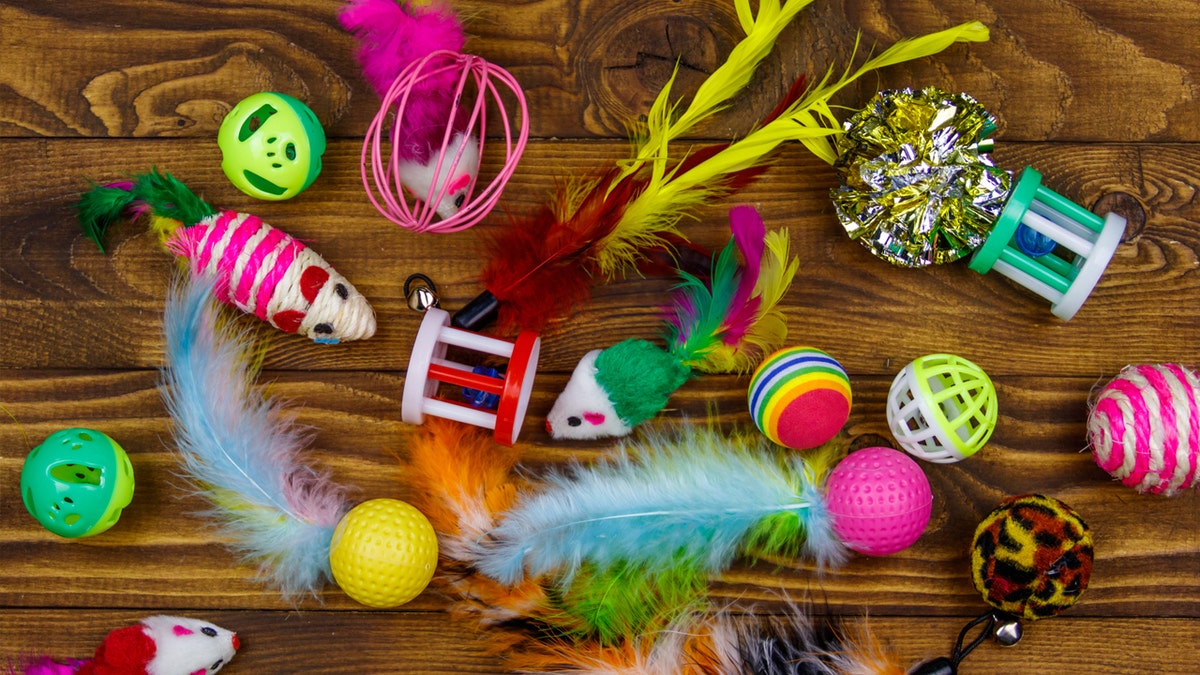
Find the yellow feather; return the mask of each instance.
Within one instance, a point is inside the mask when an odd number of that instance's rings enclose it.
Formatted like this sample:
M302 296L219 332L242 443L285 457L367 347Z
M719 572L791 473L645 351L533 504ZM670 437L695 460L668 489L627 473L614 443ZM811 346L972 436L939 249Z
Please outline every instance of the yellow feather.
M736 346L719 343L689 364L698 370L711 373L744 373L756 368L764 356L782 347L787 339L787 320L777 305L789 287L798 269L799 258L790 258L789 232L784 229L768 232L764 241L764 250L760 265L760 275L751 296L760 298L759 307L749 329Z
M760 313L774 307L786 292L798 269L799 261L797 257L789 259L790 245L789 232L785 229L768 232L765 239L765 248L760 275L753 294L761 298Z
M724 63L700 85L686 109L677 118L674 114L676 106L668 103L675 78L675 72L656 98L649 114L644 138L639 146L635 148L632 159L622 163L622 172L614 182L634 173L647 161L655 161L657 173L661 173L666 159L666 147L668 143L686 133L698 123L727 106L730 99L749 83L758 65L770 53L779 34L804 7L811 4L811 0L760 0L757 17L751 10L749 0L736 0L735 4L740 24L747 35L734 48Z
M900 41L831 84L832 70L826 73L819 84L792 105L777 119L757 129L682 174L666 170L671 127L657 128L660 122L655 122L642 148L654 146L653 154L640 153L622 168L627 173L632 173L646 161L655 162L651 181L644 191L629 204L621 219L602 243L598 262L603 275L611 278L636 261L644 248L663 245L666 234L678 235L678 222L696 207L721 196L726 190L720 186L721 177L761 164L767 154L786 141L801 141L821 158L831 164L837 156L828 137L842 132L827 102L835 93L868 72L889 65L934 54L957 42L975 42L988 40L988 29L980 22L974 21L932 34ZM666 119L666 98L661 94L655 103L653 119ZM768 15L779 5L777 1L764 3ZM767 18L762 7L754 31ZM723 71L723 65L706 81L705 86ZM799 9L790 2L788 8Z
M838 91L868 72L895 64L936 54L958 42L986 42L990 37L988 28L979 21L970 21L948 29L927 35L900 40L878 55L869 59L853 73L848 69L841 79L833 83L828 83L833 71L828 71L819 84L811 90L798 102L795 110L782 115L814 133L796 138L819 157L830 164L836 161L837 153L829 139L833 135L841 133L840 124L828 106L828 100ZM859 47L856 39L855 52Z

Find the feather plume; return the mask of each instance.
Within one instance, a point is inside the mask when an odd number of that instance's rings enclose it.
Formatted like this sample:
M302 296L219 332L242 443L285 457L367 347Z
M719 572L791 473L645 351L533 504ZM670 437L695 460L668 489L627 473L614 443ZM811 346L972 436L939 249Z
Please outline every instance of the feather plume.
M162 373L162 395L173 422L173 434L182 475L212 504L203 514L229 542L227 546L258 567L260 577L291 601L307 593L317 597L322 585L332 580L328 557L333 530L348 507L344 489L332 481L327 473L309 466L301 455L312 434L296 425L293 418L280 403L265 398L252 386L251 345L247 334L221 319L210 281L198 278L176 287L167 301L164 319L167 364Z
M745 36L731 51L725 62L701 83L687 107L681 112L677 112L678 103L671 103L671 91L674 80L674 75L658 94L647 116L652 122L637 134L633 159L621 163L622 171L617 180L637 171L647 161L659 161L658 173L665 168L666 155L664 151L671 141L684 135L700 122L727 106L730 100L749 83L759 63L770 53L779 34L803 8L811 4L812 0L764 0L759 3L757 16L753 13L748 0L736 0L735 7Z
M643 261L648 251L659 250L686 238L677 226L702 206L730 196L766 170L771 153L783 142L800 141L831 162L829 137L840 132L828 102L836 92L871 70L936 53L954 43L987 40L989 31L977 21L927 36L902 41L831 83L831 70L815 88L804 92L802 77L771 114L743 138L680 157L670 143L701 120L720 110L745 84L781 30L807 2L803 0L760 2L758 15L753 14L748 0L738 0L735 7L748 36L736 47L726 63L706 79L689 106L681 112L670 102L674 73L656 98L643 129L637 129L631 158L617 163L616 169L582 180L565 182L549 203L527 218L515 218L488 240L489 259L480 280L499 303L500 330L510 332L518 328L539 330L587 300L593 285L625 275Z
M412 504L427 515L438 536L440 562L432 582L460 599L453 607L455 615L471 618L482 628L513 622L534 621L543 616L551 604L542 585L536 579L528 579L519 584L505 585L477 573L476 566L481 549L480 542L516 500L521 483L513 471L518 455L516 449L499 445L479 428L439 418L430 418L414 432L408 444L407 471L413 490Z
M461 53L465 40L462 23L448 3L411 0L353 0L344 6L339 14L339 22L359 40L359 47L356 54L366 79L381 99L386 99L396 80L409 66L438 51ZM461 73L454 69L427 69L427 76L412 84L402 116L396 120L394 149L397 157L420 164L427 162L441 146ZM465 106L453 121L455 130L464 130L469 120Z
M753 207L739 206L730 211L732 238L714 265L710 282L706 284L688 274L681 274L684 280L677 289L668 323L670 349L689 367L706 372L744 372L756 366L765 354L781 346L786 338L786 320L776 305L789 286L798 268L798 259L789 257L788 232L783 230L766 233L762 219ZM735 246L742 251L746 264L738 267L733 252Z
M842 561L846 552L832 531L820 486L821 477L799 457L781 458L759 434L726 437L707 427L687 427L669 432L653 430L623 447L616 456L597 465L549 475L542 490L519 501L492 532L478 564L481 571L503 583L517 583L528 575L556 574L567 586L586 561L601 570L620 564L639 565L649 574L689 564L712 576L724 571L738 555L752 552L755 556L808 554L823 568Z
M762 616L733 606L685 615L665 629L650 633L630 634L613 646L590 641L581 642L552 636L538 640L508 641L509 665L520 672L621 675L903 675L906 671L895 655L878 641L865 620L844 620L829 616L810 616L804 605L788 602L782 614Z
M900 675L893 657L871 637L867 626L847 627L827 619L810 619L803 605L786 602L782 614L764 619L731 606L713 609L707 601L704 577L697 566L684 565L662 570L662 575L647 574L640 560L622 559L604 569L590 562L584 563L566 587L557 574L527 575L511 587L479 573L480 556L490 555L488 541L509 509L522 509L525 500L547 488L515 473L516 449L499 446L478 428L436 418L417 429L409 445L407 466L416 505L429 516L442 542L455 541L460 545L441 548L442 559L435 582L455 597L454 613L477 624L487 649L501 656L509 668L518 672L623 675ZM818 481L832 457L818 452L808 463L794 462L789 465ZM658 437L669 446L683 442L689 432L680 429L674 437ZM710 429L695 431L719 446L725 443ZM759 458L778 471L784 460ZM654 490L671 483L659 476L654 479ZM764 537L748 536L747 550ZM740 447L748 444L745 438L726 441ZM493 522L486 533L479 528Z
M157 219L153 228L165 242L173 228L167 225L193 224L214 213L215 209L170 174L153 169L149 172L136 176L131 180L98 185L82 195L76 206L78 221L85 234L104 250L103 242L108 229L115 223L125 217L139 218L150 213Z
M135 184L129 180L105 185L93 185L93 188L82 196L76 207L78 214L78 221L86 236L94 242L103 251L106 234L111 225L121 219L134 200L133 189Z
M781 117L782 122L796 122L801 128L796 137L815 155L830 164L836 163L838 154L830 140L832 136L842 133L840 123L828 104L828 100L838 91L865 74L877 69L936 54L958 42L986 42L990 37L988 28L979 21L970 21L948 29L927 35L901 40L877 55L869 59L855 71L847 70L839 80L830 82L833 72L832 67L817 85L800 100L794 109L785 112ZM859 45L856 40L855 52Z
M461 53L465 40L462 24L447 2L420 2L416 0L351 0L339 12L339 23L359 40L359 46L356 55L366 79L380 98L384 98L396 79L409 65L435 51L444 50ZM446 73L430 79L412 94L418 98L432 92L454 91L458 75Z

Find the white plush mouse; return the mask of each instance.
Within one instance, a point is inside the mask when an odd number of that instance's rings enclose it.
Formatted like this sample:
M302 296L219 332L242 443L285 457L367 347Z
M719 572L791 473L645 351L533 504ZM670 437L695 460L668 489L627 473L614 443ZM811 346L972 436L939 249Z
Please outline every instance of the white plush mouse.
M48 657L39 658L25 665L23 675L211 675L222 669L233 657L241 644L235 633L207 622L184 617L157 615L143 619L140 623L115 630L108 634L91 659L69 661L62 663Z

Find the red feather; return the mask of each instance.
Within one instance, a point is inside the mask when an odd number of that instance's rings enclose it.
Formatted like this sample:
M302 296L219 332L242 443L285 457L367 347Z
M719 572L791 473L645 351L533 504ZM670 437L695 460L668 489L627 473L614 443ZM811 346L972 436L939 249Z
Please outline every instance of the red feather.
M619 182L610 192L607 188L618 173L615 169L587 183L586 192L574 209L570 203L573 187L561 184L552 203L544 205L530 217L514 219L490 237L487 243L493 253L481 276L484 285L500 302L499 322L501 331L510 332L516 329L541 330L550 320L567 314L572 307L588 300L597 272L597 254L600 244L613 230L624 212L624 206L645 187L645 180L633 175ZM560 216L569 210L567 218Z
M606 237L614 231L630 202L645 190L650 178L647 168L614 182L621 173L616 167L596 178L579 183L561 183L551 201L529 216L512 219L484 239L489 259L480 277L484 286L499 302L498 330L508 334L520 329L539 331L589 300L593 286L603 280L599 270L598 256ZM769 162L723 176L713 195L724 197L743 189L768 170ZM642 273L674 275L679 267L661 264L669 252L642 250L638 268ZM718 154L732 143L725 142L691 152L677 163L675 173L680 175ZM802 76L795 81L778 105L761 121L762 125L779 117L804 91L806 79ZM674 245L687 240L670 235L666 239ZM706 270L696 276L706 277Z

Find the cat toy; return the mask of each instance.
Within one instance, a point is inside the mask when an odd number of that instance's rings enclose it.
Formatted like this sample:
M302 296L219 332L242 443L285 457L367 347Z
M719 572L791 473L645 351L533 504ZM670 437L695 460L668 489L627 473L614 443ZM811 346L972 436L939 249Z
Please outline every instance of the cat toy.
M833 439L848 421L852 400L852 393L848 375L838 361L824 351L809 347L790 347L779 350L765 358L755 371L748 389L748 407L755 425L773 442L794 449L802 450L818 447Z
M134 472L127 454L119 444L106 434L92 429L72 428L54 432L28 454L22 466L20 482L20 491L27 511L49 531L66 538L80 538L92 536L106 531L116 524L123 511L131 502L134 490Z
M1143 364L1128 366L1100 390L1090 410L1087 425L1089 444L1097 465L1123 484L1139 492L1169 496L1200 486L1200 379L1191 369L1179 364Z
M1091 575L1094 553L1092 535L1085 521L1069 506L1055 498L1037 494L1027 494L1006 498L980 522L975 531L970 551L970 567L973 586L992 608L965 626L960 633L953 654L926 662L909 671L913 675L955 675L960 662L991 635L1003 645L1014 645L1022 636L1022 620L1033 621L1056 616L1076 603L1086 589ZM967 633L982 625L982 630L976 639L964 646Z
M925 36L900 41L834 82L829 74L809 88L801 77L772 112L746 136L729 143L682 153L671 145L697 124L725 107L748 84L757 65L767 56L780 32L811 0L759 1L756 15L749 0L734 0L745 38L736 45L725 62L705 79L686 107L672 100L673 74L650 107L645 123L636 124L632 155L609 168L562 181L552 199L529 215L512 219L488 237L486 259L480 280L486 290L455 314L455 326L475 331L495 319L504 333L522 329L541 332L550 321L564 316L587 302L594 284L619 277L636 268L651 253L686 239L677 226L702 206L730 196L766 170L770 153L782 143L836 133L827 128L797 124L793 119L823 115L833 94L874 69L937 53L957 42L978 42L988 39L988 29L977 21Z
M995 165L990 156L997 120L969 94L949 94L932 86L923 90L905 89L880 92L862 109L844 122L833 138L814 138L808 146L821 158L833 165L841 185L830 192L837 216L847 233L881 258L902 267L918 267L949 262L971 255L969 268L981 274L994 270L1049 301L1054 314L1065 321L1071 319L1090 295L1110 261L1124 232L1125 219L1113 213L1098 217L1041 184L1041 173L1027 166L1015 184L1011 173ZM796 121L816 127L840 127L833 115Z
M997 395L991 379L978 365L960 356L949 354L931 354L916 358L898 373L889 389L886 412L889 428L900 446L912 455L933 463L955 463L973 455L984 447L994 431L998 417Z
M120 218L150 216L150 228L161 237L165 248L181 260L193 277L214 275L216 296L223 302L255 316L288 333L297 333L319 343L330 344L372 337L376 328L374 312L364 296L315 252L296 239L249 214L217 210L169 174L154 170L130 180L96 187L83 195L78 205L79 221L84 233L102 248L105 231Z
M219 312L211 279L192 277L169 297L163 317L167 366L163 369L161 392L170 417L181 473L212 506L202 513L244 561L257 565L260 578L290 601L318 593L327 582L335 582L353 599L370 607L394 607L415 597L431 578L437 555L433 531L420 512L397 500L370 500L351 508L345 487L334 482L328 473L309 465L301 454L312 437L279 402L265 398L252 384L252 349L245 331L237 331Z
M708 285L684 271L668 312L666 349L642 339L629 339L602 350L592 350L583 356L546 418L546 428L555 439L589 439L625 435L664 408L670 395L692 376L692 372L742 372L752 369L766 354L781 346L787 334L786 320L776 305L786 292L797 269L799 260L789 257L787 230L768 232L755 208L741 205L730 210L732 238L714 262ZM735 256L739 249L746 261L740 266Z
M441 561L433 583L455 598L452 611L461 619L472 621L510 668L524 672L706 673L900 674L904 672L863 627L821 631L800 605L788 603L786 615L767 622L747 621L732 607L709 607L703 575L696 579L694 570L710 562L721 568L730 547L768 555L768 549L837 557L843 556L822 511L818 485L824 455L782 457L766 450L766 440L756 434L727 436L705 426L644 431L637 443L596 466L535 480L515 469L519 450L497 444L479 429L439 418L421 427L412 438L405 464L416 505L428 515L438 533ZM530 554L549 564L546 570L518 563L519 577L502 579L481 572L494 561L495 543L507 550L516 528L542 539ZM534 506L547 518L539 535L531 517ZM594 554L626 557L609 569ZM658 584L645 574L643 563L659 570ZM619 488L603 497L605 482ZM796 508L771 506L775 498ZM603 541L625 549L615 553ZM752 533L742 537L736 533L748 527ZM677 546L682 560L670 555ZM820 540L801 543L806 535Z
M445 417L492 430L497 442L508 445L515 443L520 434L535 380L541 346L540 337L529 331L522 331L513 342L451 327L451 314L437 307L430 306L424 309L424 317L414 341L407 370L401 405L402 420L410 424L422 424L428 416ZM507 361L503 374L486 367L471 367L446 357L451 346ZM472 405L437 395L442 383L456 385L482 402L495 398L495 411L482 405Z
M241 645L237 634L210 623L185 617L157 615L142 619L138 624L114 630L105 637L92 658L64 660L42 657L31 660L20 670L21 675L213 675L227 665Z
M275 92L259 92L239 101L223 119L218 131L218 145L222 153L221 167L227 178L243 193L260 199L275 201L290 199L309 187L322 170L322 156L326 148L326 136L315 114L307 105L292 96Z
M447 1L435 0L354 0L343 7L338 20L361 42L357 54L365 77L383 103L369 126L362 152L362 179L369 198L378 211L394 223L417 232L455 233L478 223L493 209L524 151L529 131L528 109L520 84L507 71L481 58L461 53L465 41L462 24ZM502 167L486 186L478 186L479 165L485 150L489 108L498 113L505 152ZM513 99L508 104L502 92Z

